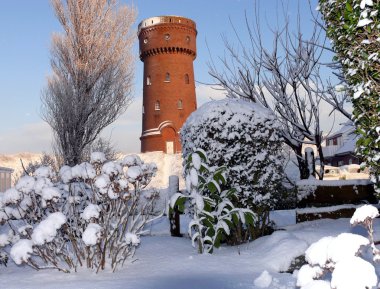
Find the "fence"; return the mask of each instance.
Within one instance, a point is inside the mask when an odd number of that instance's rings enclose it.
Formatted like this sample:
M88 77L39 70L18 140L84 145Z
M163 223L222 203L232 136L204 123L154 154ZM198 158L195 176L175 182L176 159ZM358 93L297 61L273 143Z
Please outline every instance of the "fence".
M0 167L0 192L4 192L5 191L11 187L11 181L12 177L13 169L2 167Z

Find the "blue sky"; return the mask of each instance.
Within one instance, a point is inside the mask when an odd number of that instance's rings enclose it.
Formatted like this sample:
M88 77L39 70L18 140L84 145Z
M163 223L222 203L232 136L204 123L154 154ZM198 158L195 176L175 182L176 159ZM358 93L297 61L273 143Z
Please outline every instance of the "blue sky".
M51 8L49 0L17 0L7 1L0 1L0 154L6 154L27 151L34 152L49 151L51 144L51 134L49 126L43 122L40 116L40 95L50 71L50 42L51 34L61 29ZM197 40L197 58L194 64L196 81L210 83L212 80L208 74L207 62L211 60L206 44L215 58L223 56L224 50L222 34L234 40L229 18L240 31L245 31L244 16L245 11L251 19L253 15L254 0L140 0L128 1L121 1L136 6L138 11L137 20L134 27L142 20L149 17L163 15L179 15L193 19L197 24L198 35ZM135 101L123 116L115 123L105 130L103 136L111 139L117 149L123 152L138 152L140 147L139 137L141 132L142 71L143 65L137 58L137 46L135 46L136 61L134 95ZM280 4L281 0L258 0L263 28L268 24L273 25L282 21L282 14L278 17L276 10ZM299 6L306 34L311 24L308 0L285 0L289 5L288 12L291 18L296 16ZM221 94L201 84L197 84L197 92L198 102L202 103L209 97L217 97ZM311 0L311 6L316 8L317 0ZM265 44L270 45L270 38L265 38Z

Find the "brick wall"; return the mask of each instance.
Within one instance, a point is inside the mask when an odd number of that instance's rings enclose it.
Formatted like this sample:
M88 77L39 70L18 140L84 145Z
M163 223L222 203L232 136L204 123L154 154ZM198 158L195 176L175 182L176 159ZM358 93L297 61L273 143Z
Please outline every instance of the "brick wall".
M187 18L174 16L148 18L140 23L139 30L140 59L144 62L143 89L143 117L141 141L141 152L158 151L168 152L167 148L173 148L173 152L180 152L181 148L178 132L187 118L196 108L195 84L194 77L193 62L196 56L196 30L194 22Z

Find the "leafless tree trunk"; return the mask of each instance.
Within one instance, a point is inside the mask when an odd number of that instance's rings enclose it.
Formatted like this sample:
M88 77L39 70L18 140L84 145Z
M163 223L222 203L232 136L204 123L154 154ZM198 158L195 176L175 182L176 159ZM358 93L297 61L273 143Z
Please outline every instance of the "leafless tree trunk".
M259 103L270 109L277 115L282 127L282 136L285 142L294 152L297 158L301 179L309 177L308 167L302 155L302 144L312 144L316 146L319 154L321 167L318 173L319 178L323 179L324 159L322 147L323 135L320 125L320 110L322 102L326 101L335 109L341 112L345 111L339 94L327 88L327 81L321 77L321 58L325 50L325 37L323 29L314 22L314 29L310 37L306 39L301 30L300 17L298 13L298 23L295 33L291 32L289 20L287 17L282 28L272 29L273 43L271 49L265 48L259 21L260 15L257 4L255 10L255 22L250 24L247 14L245 18L249 39L246 43L240 38L239 33L231 23L235 31L235 35L238 41L238 48L234 47L227 39L223 38L228 57L221 58L224 70L220 71L213 62L209 65L210 75L216 79L217 83L226 89L228 97L240 98ZM333 107L335 102L337 108Z
M55 145L65 164L73 165L81 162L84 149L92 143L103 129L114 121L127 108L131 101L131 94L134 58L131 51L135 35L131 27L135 19L136 13L134 7L120 6L113 0L98 0L94 1L78 0L52 0L52 4L57 17L63 28L63 34L54 34L52 39L51 58L52 75L48 79L48 83L42 95L42 113L44 120L48 122L54 131Z

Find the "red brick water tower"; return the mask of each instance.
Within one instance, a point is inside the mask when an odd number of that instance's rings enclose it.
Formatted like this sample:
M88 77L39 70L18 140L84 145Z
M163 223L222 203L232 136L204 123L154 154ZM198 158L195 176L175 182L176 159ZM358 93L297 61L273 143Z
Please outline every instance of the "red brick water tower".
M187 18L176 16L162 16L145 19L138 25L138 34L141 60L144 64L143 103L143 117L141 141L141 152L160 151L168 153L176 153L182 151L179 136L179 131L186 119L196 108L196 101L193 62L196 57L196 26L195 22Z

